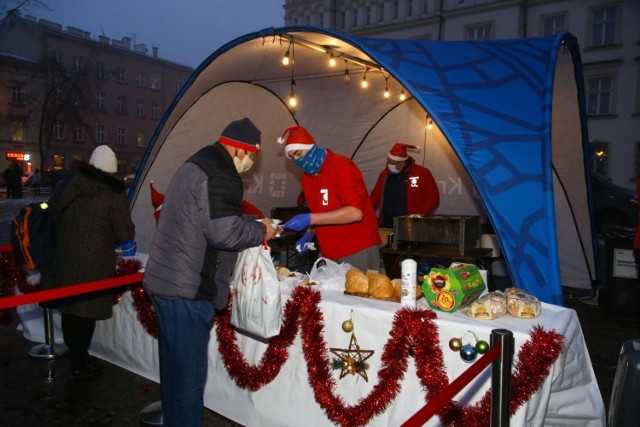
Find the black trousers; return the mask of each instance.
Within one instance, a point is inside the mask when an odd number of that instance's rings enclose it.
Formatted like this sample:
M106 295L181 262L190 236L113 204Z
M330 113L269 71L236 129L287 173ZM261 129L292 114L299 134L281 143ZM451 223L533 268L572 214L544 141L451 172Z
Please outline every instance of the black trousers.
M61 313L61 326L65 343L69 350L69 367L72 372L84 368L88 357L88 350L95 330L96 320L92 318L81 317L70 314Z

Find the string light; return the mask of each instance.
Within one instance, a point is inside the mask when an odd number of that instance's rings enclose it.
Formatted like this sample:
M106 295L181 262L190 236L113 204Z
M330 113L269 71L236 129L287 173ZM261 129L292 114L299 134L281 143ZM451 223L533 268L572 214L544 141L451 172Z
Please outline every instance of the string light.
M362 78L361 85L362 88L366 88L368 87L368 83L367 80L366 75L369 69L369 67L368 66L365 70L365 71Z
M389 76L386 76L385 79L385 83L384 96L385 98L389 98L390 96L388 85L388 80Z
M406 95L403 87L400 94L400 100L404 101L406 99Z
M289 46L283 58L282 59L282 64L286 66L287 65L290 63L290 51L292 43L291 41L289 44Z
M430 116L427 114L426 118L427 126L426 126L428 130L431 130L433 126L433 122Z
M329 62L329 66L331 67L335 67L336 65L336 60L334 55L332 51L330 54Z
M350 75L349 71L348 64L347 60L345 58L345 63L344 80L346 81L350 81Z
M297 103L295 88L296 85L295 80L292 80L291 83L291 89L289 99L289 103L290 107L296 107Z

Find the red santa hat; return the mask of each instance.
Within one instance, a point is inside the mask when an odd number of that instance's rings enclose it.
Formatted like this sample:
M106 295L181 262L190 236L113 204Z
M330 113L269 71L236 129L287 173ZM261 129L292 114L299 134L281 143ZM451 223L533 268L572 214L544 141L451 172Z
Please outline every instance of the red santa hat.
M313 138L309 132L302 126L290 126L283 132L282 136L278 138L277 142L280 144L285 144L285 153L289 159L288 152L298 150L308 150L312 148L315 143Z
M164 200L165 196L161 193L156 190L154 184L153 180L151 180L150 183L151 200L154 211L154 218L158 221Z
M408 154L407 149L417 150L417 147L412 145L401 143L395 143L389 152L388 158L395 161L404 161L408 159Z

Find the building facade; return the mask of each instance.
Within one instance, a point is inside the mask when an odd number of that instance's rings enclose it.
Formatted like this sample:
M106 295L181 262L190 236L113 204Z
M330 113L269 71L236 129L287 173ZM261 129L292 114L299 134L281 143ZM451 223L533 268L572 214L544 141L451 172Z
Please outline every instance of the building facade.
M0 149L8 163L13 159L21 161L25 173L38 168L45 170L63 170L69 168L72 158L79 157L87 161L96 145L107 144L114 150L119 161L118 174L122 177L135 173L151 137L164 113L194 69L161 59L155 46L150 53L146 45L133 45L128 37L117 40L102 36L94 39L89 32L29 16L22 17L16 14L4 18L0 26Z
M319 26L362 37L444 40L467 40L504 39L541 36L567 31L575 35L580 43L586 92L586 104L592 169L608 177L618 185L633 189L640 172L640 29L640 1L633 0L318 0L285 0L285 25L306 25Z

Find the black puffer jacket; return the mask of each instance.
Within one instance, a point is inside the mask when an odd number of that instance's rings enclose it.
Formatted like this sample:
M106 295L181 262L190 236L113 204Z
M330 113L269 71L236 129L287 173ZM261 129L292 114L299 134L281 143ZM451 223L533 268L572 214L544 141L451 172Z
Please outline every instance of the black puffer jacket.
M135 228L131 218L124 185L112 175L102 171L89 164L83 164L52 205L52 211L57 229L59 265L57 272L51 280L56 287L115 277L116 259L114 248L115 243L135 240ZM99 320L112 317L113 292L109 290L71 298L65 301L65 305L60 308L61 312Z

